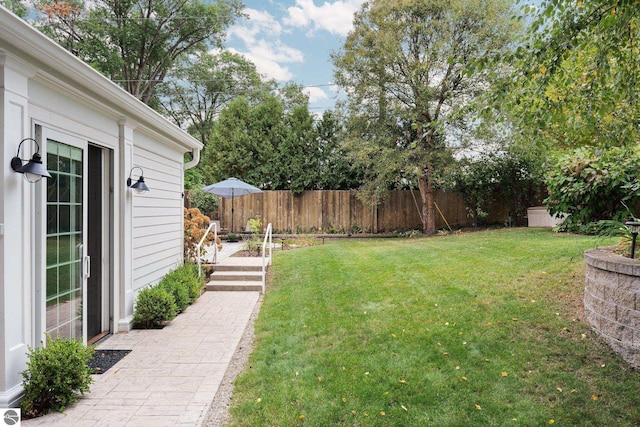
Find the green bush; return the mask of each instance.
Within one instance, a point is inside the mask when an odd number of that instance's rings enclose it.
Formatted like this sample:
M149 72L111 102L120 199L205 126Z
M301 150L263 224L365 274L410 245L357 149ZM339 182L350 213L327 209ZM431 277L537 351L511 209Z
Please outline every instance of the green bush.
M158 286L159 287L165 290L173 296L178 312L182 312L190 305L192 301L189 290L188 286L184 283L179 281L171 280L168 274L160 282Z
M91 370L86 363L92 358L94 351L93 347L87 347L80 341L74 339L58 338L54 340L48 339L47 347L35 348L29 348L29 352L26 371L21 372L25 393L21 403L22 414L26 419L45 415L52 410L62 412L68 405L77 401L79 395L90 391L90 384L92 383Z
M640 167L640 148L634 146L630 147L581 147L557 156L550 164L546 179L549 195L545 202L551 214L567 214L561 228L573 231L590 223L602 220L611 220L623 222L629 215L627 205L634 211L640 202L640 187L637 180L637 172Z
M161 283L168 282L178 283L187 290L189 298L189 303L193 303L201 294L204 287L204 275L198 276L198 268L197 264L187 263L170 272L163 278Z
M188 194L188 199L191 204L191 207L198 208L201 212L206 213L211 213L215 211L219 204L218 198L212 194L199 188L198 189L190 190Z
M165 323L174 319L177 313L177 307L173 295L161 287L156 286L144 289L138 295L134 312L134 323L139 326L147 328L163 327Z

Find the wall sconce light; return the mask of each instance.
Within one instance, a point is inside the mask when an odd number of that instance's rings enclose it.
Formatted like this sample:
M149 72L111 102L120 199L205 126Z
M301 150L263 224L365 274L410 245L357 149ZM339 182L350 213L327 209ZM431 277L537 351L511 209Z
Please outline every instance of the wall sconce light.
M32 138L25 138L19 144L16 156L11 159L11 167L15 172L24 174L25 179L29 182L34 183L42 179L42 177L46 177L51 178L51 176L47 170L43 166L41 156L39 152L40 148L38 142ZM26 141L31 141L35 142L37 148L31 159L25 164L23 163L27 160L20 159L20 151L22 144Z
M138 194L142 194L150 190L145 183L144 180L143 172L142 168L138 167L133 167L130 172L129 178L127 180L127 186L132 189ZM132 184L132 180L131 176L134 169L140 169L140 175L137 181Z

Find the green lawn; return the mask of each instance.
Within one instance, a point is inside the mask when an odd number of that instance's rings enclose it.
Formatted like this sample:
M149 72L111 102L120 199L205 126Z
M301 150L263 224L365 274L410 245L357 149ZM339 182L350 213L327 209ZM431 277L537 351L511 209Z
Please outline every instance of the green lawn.
M619 426L640 424L640 374L632 370L593 334L581 316L584 272L583 251L597 243L592 237L552 233L545 230L507 229L420 239L353 239L328 242L324 245L275 253L270 284L256 326L256 347L245 370L236 381L232 410L232 425L243 426L354 426L544 425Z

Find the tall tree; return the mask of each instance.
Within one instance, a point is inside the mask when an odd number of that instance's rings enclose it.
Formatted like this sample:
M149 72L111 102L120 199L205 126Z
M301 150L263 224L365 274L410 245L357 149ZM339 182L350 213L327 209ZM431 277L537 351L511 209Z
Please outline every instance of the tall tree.
M362 175L361 170L358 165L354 165L348 158L344 149L341 143L344 132L344 128L342 118L337 114L330 110L324 112L321 118L314 125L320 153L317 189L332 190L345 190L358 188L362 183Z
M637 129L640 122L640 99L637 94L640 89L640 19L637 2L622 0L544 0L536 10L525 6L525 12L534 13L532 23L525 38L514 54L507 57L512 63L511 72L505 75L493 103L509 116L528 141L534 140L542 145L563 149L588 145L619 146L636 142L640 136Z
M35 6L46 14L38 24L39 28L77 56L97 69L145 103L149 103L153 96L155 87L162 82L175 62L187 55L213 47L221 47L226 30L241 13L244 4L239 0L214 0L205 3L198 0L149 0L142 2L130 0L100 0L89 2L76 1L38 0Z
M248 61L241 56L227 51L222 51L216 54L210 53L204 53L198 56L190 56L179 61L169 73L166 80L158 86L157 96L163 113L169 117L180 127L187 129L205 145L211 133L215 121L221 109L234 99L242 95L250 99L266 89L266 83L263 83L253 63Z
M506 0L485 1L481 0L374 0L364 4L355 17L353 30L348 36L341 51L333 56L337 81L348 93L347 105L350 116L350 143L354 157L367 167L365 188L374 193L387 189L391 180L418 182L422 203L423 232L430 234L435 232L434 186L448 156L447 151L451 142L447 136L453 112L482 90L485 76L480 72L473 73L471 67L475 58L506 47L515 28L510 2Z

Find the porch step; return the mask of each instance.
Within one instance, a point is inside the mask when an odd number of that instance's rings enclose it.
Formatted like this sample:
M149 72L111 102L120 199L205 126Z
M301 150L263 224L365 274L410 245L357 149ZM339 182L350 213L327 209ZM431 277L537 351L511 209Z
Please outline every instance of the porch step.
M263 286L262 277L262 257L229 257L214 265L214 269L206 286L206 291L262 291ZM267 266L269 260L267 259Z
M238 271L232 270L221 271L217 270L212 273L210 277L210 281L262 281L262 271L252 271L242 270Z
M211 281L206 285L206 291L253 291L262 292L262 281Z

